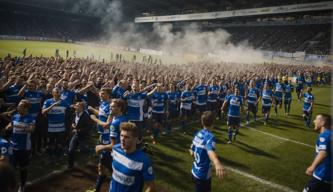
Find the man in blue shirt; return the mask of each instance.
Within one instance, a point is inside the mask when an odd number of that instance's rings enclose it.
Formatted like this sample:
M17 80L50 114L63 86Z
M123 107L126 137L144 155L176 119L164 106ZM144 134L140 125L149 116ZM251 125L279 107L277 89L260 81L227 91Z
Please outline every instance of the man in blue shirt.
M148 156L141 150L137 149L137 145L139 133L139 131L134 123L122 123L120 126L120 144L116 144L112 149L112 154L113 160L112 165L113 171L110 186L109 192L139 192L143 191L144 185L146 186L146 191L155 191L154 177L153 168L150 160Z
M166 124L167 124L166 130L167 132L171 132L171 127L177 122L175 122L177 118L179 115L180 94L181 93L176 90L176 86L175 85L171 83L169 86L169 91L167 91L168 98L167 103L167 119L168 119Z
M241 111L243 111L243 99L238 88L235 88L235 90L234 94L227 96L226 100L223 104L222 109L222 114L227 106L229 106L228 114L228 118L227 122L228 126L228 135L229 139L228 143L229 145L232 141L232 136L234 136L234 142L236 139L236 137L239 131ZM232 131L235 130L235 132Z
M290 108L292 100L292 93L294 89L292 83L291 85L291 80L289 83L286 79L285 84L284 101L285 114L286 116L289 115L290 111Z
M199 84L195 86L193 90L192 89L193 94L195 97L195 102L194 100L196 111L197 109L200 113L200 114L204 112L206 110L207 102L207 88L205 84L204 85L204 80L205 79L201 78Z
M312 93L312 88L308 86L307 91L304 95L304 101L303 110L303 114L304 122L306 127L310 127L310 124L312 116L313 107L314 101L314 97Z
M180 99L181 103L180 105L181 117L182 125L182 129L184 133L185 135L186 133L186 126L188 119L189 119L192 108L192 103L193 97L192 93L190 90L190 86L191 86L189 82L186 82L185 88L186 89L182 91Z
M201 121L203 128L195 134L191 147L190 152L191 155L194 156L194 161L191 172L195 185L195 192L207 192L211 191L211 171L212 167L211 163L215 165L216 174L219 178L223 179L224 169L217 156L215 152L215 137L211 131L213 127L214 123L215 115L210 111L205 111L201 117Z
M274 105L275 115L279 114L278 113L278 109L277 111L278 105L279 105L280 110L282 107L282 102L284 90L284 85L281 81L280 79L279 81L274 84Z
M158 83L156 92L153 93L150 98L151 102L152 110L152 117L153 121L152 136L153 144L156 144L156 140L159 134L160 130L164 127L166 111L166 107L168 96L165 92L162 91L162 85Z
M101 153L101 156L111 157L110 151L112 150L113 146L119 143L120 143L120 124L124 122L127 122L127 118L123 114L125 110L125 105L123 100L119 99L113 99L110 106L110 116L109 116L111 120L110 127L110 133L108 137L110 142L106 143L100 143L102 144L96 146L96 153ZM98 176L96 184L96 192L99 192L103 183L106 178L106 169L108 169L112 172L112 159L110 158L105 158L101 157L101 161L98 166Z
M218 102L219 86L217 84L215 79L212 79L211 83L208 89L208 97L207 102L208 100L207 106L208 110L213 112L216 116L218 108Z
M246 94L247 104L248 104L246 116L246 123L249 124L250 116L250 112L252 112L254 117L254 121L256 121L256 117L257 113L258 103L260 99L260 91L255 87L255 83L252 79L250 82L250 85Z
M43 115L47 115L48 123L48 134L49 140L48 147L48 151L51 159L55 156L59 157L61 156L63 152L64 140L66 128L67 123L69 123L67 117L68 110L69 108L69 104L65 101L61 99L61 90L58 88L54 88L52 91L53 98L49 99L45 101L43 106L42 113Z
M13 116L12 121L7 127L6 129L12 129L13 131L12 137L13 147L14 166L19 165L20 171L21 183L19 191L24 191L26 181L28 172L27 173L27 168L30 162L31 142L31 134L34 130L35 126L35 119L29 115L29 110L30 104L28 100L21 100L17 108L18 113Z
M272 104L273 100L273 93L270 87L270 85L269 83L265 83L263 88L262 95L262 114L264 114L265 120L264 124L267 125L267 124L269 117Z
M331 116L326 114L319 114L314 121L315 126L314 130L320 133L316 143L316 156L314 160L311 165L306 169L306 174L313 177L308 183L302 192L330 192L332 187L332 173L333 175L332 166L332 155L331 140L332 136L331 125Z

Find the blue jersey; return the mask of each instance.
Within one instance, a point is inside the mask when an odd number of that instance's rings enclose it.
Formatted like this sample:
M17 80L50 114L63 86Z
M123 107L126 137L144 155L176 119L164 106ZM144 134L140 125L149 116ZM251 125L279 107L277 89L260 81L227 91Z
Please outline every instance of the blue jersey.
M31 133L30 133L25 130L29 128L29 126L34 126L35 122L35 118L29 115L22 116L19 114L15 114L12 118L13 132L12 136L13 148L15 150L31 150Z
M7 140L0 137L0 156L9 158L10 154L10 144Z
M180 93L176 91L177 92L173 92L169 91L167 93L168 97L169 107L169 111L177 111L178 109L178 104L180 100Z
M260 92L259 91L256 87L252 88L249 88L247 94L247 102L252 104L256 104L260 96Z
M64 132L65 130L65 117L66 111L69 107L69 105L66 101L62 100L61 100L60 104L57 105L52 108L51 109L48 113L48 132ZM45 109L49 107L54 103L57 102L52 98L47 100L44 103L43 109Z
M207 180L211 178L211 168L212 170L211 162L208 155L208 151L215 151L215 138L214 136L211 132L206 129L203 129L196 133L192 143L191 149L193 152L195 160L192 167L192 171L191 171L194 177L201 180Z
M263 90L262 95L262 106L265 107L270 107L272 104L272 98L273 94L272 90L268 89L269 90Z
M224 85L223 85L219 87L219 100L223 102L224 101L227 94L227 87Z
M147 99L147 94L145 93L128 93L130 94L126 97L128 106L127 111L127 116L128 120L133 121L143 121L143 114L144 116L143 108L145 101L146 97Z
M242 96L228 95L230 96L226 96L228 97L226 98L229 105L228 116L236 117L240 117L240 109L243 104L243 100Z
M216 85L212 85L211 87L210 85L208 89L210 93L208 96L208 101L211 102L217 102L219 91L219 86Z
M195 102L195 104L200 105L205 105L207 102L207 93L206 86L202 85L198 85L193 89L193 93L196 99Z
M306 93L304 95L304 100L303 111L307 111L310 110L311 104L313 101L314 103L314 96L312 94Z
M76 95L76 93L74 91L70 90L63 90L61 94L61 99L65 101L70 105L72 105L74 101L74 99Z
M182 110L182 108L187 110L191 110L192 104L192 95L191 91L185 90L181 93L181 103L180 107Z
M166 102L168 98L168 95L166 93L162 92L156 92L151 96L151 100L152 112L155 113L164 113L166 105Z
M277 82L277 84L276 82L274 86L275 88L274 96L280 99L282 99L283 95L284 88L283 84Z
M30 101L31 107L29 109L29 114L35 118L37 117L38 113L40 113L41 107L41 102L44 95L43 94L41 91L30 91L26 90L24 94L24 98Z
M133 153L127 154L121 149L121 145L119 143L113 147L112 154L113 159L112 166L113 170L112 174L112 178L109 192L141 192L143 189L144 181L150 181L154 180L153 168L149 159L145 152L141 150L137 150Z
M125 89L120 86L117 84L112 90L112 97L115 98L122 98L123 94L125 93Z
M316 168L312 176L322 181L329 182L333 181L332 180L332 155L331 145L332 131L327 129L322 133L320 134L318 139L316 143L316 155L322 150L327 152L327 156Z
M291 84L287 84L285 87L284 99L287 100L291 100L292 99L292 95L293 87Z
M297 84L296 88L299 89L303 89L304 83L305 81L303 76L298 76L296 79L296 84Z
M98 115L98 119L103 122L107 122L108 117L110 113L110 102L108 101L102 101L101 99L100 103ZM97 125L98 133L103 133L105 132L104 128L100 125ZM109 136L109 132L105 133L107 135L107 137Z
M5 97L5 102L8 103L14 104L17 105L19 103L20 99L18 95L19 92L22 87L23 86L13 85L11 86L6 90Z
M127 122L127 120L126 116L117 116L119 117L114 117L111 123L110 128L110 136L111 138L115 138L116 139L116 143L120 143L120 124L124 122Z

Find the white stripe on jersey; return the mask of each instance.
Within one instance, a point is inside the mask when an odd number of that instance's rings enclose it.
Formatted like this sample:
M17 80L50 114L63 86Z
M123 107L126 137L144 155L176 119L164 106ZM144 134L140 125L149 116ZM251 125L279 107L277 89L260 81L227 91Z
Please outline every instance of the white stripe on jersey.
M130 159L121 154L115 150L114 149L112 153L113 159L113 160L117 160L116 161L129 169L139 171L141 171L143 167L143 163L142 162L138 162Z
M130 186L134 184L135 182L135 177L133 176L129 176L124 174L120 172L116 169L113 166L113 169L112 178L119 183L120 183L124 185Z
M66 110L66 107L62 106L56 106L54 107L50 110L48 114L51 115L52 114L53 115L60 114L64 114Z

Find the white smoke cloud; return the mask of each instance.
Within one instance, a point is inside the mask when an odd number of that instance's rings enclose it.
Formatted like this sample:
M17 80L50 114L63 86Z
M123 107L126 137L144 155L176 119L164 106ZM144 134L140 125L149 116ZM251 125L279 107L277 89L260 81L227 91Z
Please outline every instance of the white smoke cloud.
M128 20L123 13L122 4L120 0L115 0L111 1L105 0L80 0L74 9L76 11L85 7L86 12L102 18L101 21L104 31L104 37L100 40L103 42L107 42L112 45L140 48L157 49L174 56L181 56L190 54L202 59L218 61L238 62L247 63L260 63L265 61L261 52L248 46L246 42L236 45L230 43L231 35L224 30L220 29L213 31L204 32L200 31L199 27L194 24L183 27L181 31L175 32L172 24L161 24L155 23L150 31L139 26L141 24L135 24L132 22L123 22Z

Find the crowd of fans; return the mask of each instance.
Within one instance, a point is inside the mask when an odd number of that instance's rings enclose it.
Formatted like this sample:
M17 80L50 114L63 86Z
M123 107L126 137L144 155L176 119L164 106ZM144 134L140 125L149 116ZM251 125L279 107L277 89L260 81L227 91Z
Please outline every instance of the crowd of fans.
M2 137L7 139L14 143L14 158L20 167L21 186L25 185L27 174L27 166L29 162L30 148L35 156L47 152L50 162L54 162L66 153L69 157L69 169L74 166L74 152L76 148L89 148L84 141L92 137L94 132L99 132L101 145L106 145L115 141L103 140L103 134L110 138L110 131L118 137L111 126L110 130L105 128L108 124L108 114L116 113L112 107L120 107L119 114L123 115L140 129L140 141L145 134L152 134L152 143L157 144L159 133L168 134L177 123L181 123L184 134L188 134L187 125L191 119L196 119L197 115L208 109L218 116L222 120L226 106L222 105L228 96L236 90L241 97L247 96L247 90L254 86L261 92L268 84L273 87L277 84L290 83L295 76L308 86L318 86L329 83L331 78L330 67L324 66L294 65L287 65L268 63L261 64L219 63L200 62L180 65L172 64L152 64L121 61L108 63L91 59L73 58L64 59L59 56L55 57L40 57L12 58L8 55L0 64L0 99L1 123L0 128ZM29 124L23 132L29 135L28 139L22 141L20 122ZM98 179L99 188L105 177L100 169ZM86 116L85 122L81 125L76 118ZM100 165L110 165L103 155ZM26 153L17 153L22 149ZM278 113L276 106L274 111ZM29 118L24 115L29 114ZM119 126L120 122L115 127Z

